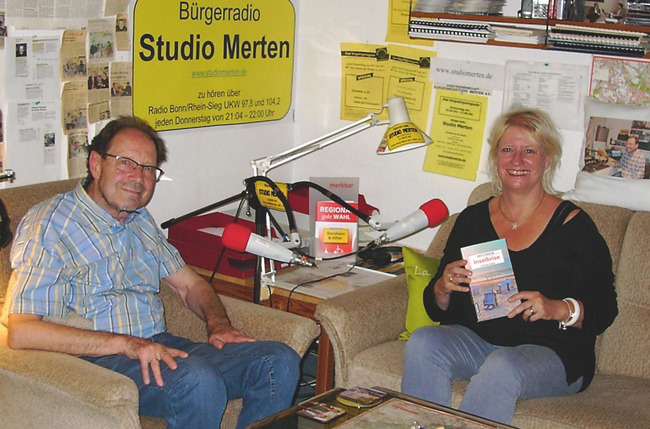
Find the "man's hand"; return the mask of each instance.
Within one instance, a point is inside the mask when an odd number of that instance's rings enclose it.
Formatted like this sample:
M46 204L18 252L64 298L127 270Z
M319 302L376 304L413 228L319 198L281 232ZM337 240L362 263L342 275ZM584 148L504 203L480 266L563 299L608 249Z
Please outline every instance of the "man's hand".
M165 346L142 338L130 336L126 336L126 345L123 354L130 358L139 360L141 368L143 381L146 385L150 385L151 379L150 374L153 373L154 380L157 386L162 387L164 384L161 371L161 361L165 363L171 370L176 370L178 365L175 359L188 357L188 353L179 349L171 348Z
M186 265L182 269L165 278L166 283L177 292L186 305L203 320L206 322L208 338L208 342L218 349L222 349L226 343L238 343L256 341L244 333L232 327L223 304L215 291L209 283Z
M8 345L14 349L30 349L51 351L70 354L76 356L94 356L123 355L140 362L144 384L150 384L152 372L157 386L163 386L163 380L160 369L160 361L164 362L170 369L175 370L178 366L175 359L188 357L188 352L164 346L139 337L76 328L42 321L42 316L26 314L11 314L9 318Z
M248 336L243 332L234 328L228 323L220 323L213 326L208 326L208 342L216 348L220 350L228 343L236 343L253 342L257 340Z

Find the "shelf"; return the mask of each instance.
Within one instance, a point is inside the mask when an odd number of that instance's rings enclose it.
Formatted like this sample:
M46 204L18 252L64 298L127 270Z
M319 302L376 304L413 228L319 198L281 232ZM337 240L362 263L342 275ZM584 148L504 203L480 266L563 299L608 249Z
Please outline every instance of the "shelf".
M627 25L607 23L600 23L580 22L564 20L545 19L523 18L499 16L483 15L416 12L410 12L411 19L464 21L468 21L493 25L502 25L520 29L531 28L539 28L547 31L557 25L567 25L579 27L608 30L644 33L646 40L650 35L650 27L645 26ZM446 41L453 41L461 43L481 44L491 46L500 46L533 49L554 49L548 42L540 44L523 43L500 41L490 39L486 41L469 42L465 40L455 40L451 38L437 38L419 37L410 34L410 38L419 39L437 40ZM603 55L622 56L634 56L638 57L638 55L628 55L613 52L611 53L602 52ZM650 58L650 54L647 50L643 58ZM579 52L567 49L565 51L574 52Z

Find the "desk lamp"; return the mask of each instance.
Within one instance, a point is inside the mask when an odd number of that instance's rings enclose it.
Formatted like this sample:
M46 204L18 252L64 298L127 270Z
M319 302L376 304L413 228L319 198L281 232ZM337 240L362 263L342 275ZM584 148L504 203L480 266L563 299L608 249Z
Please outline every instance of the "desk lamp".
M266 177L269 171L331 145L353 135L378 125L390 125L377 150L378 155L401 152L422 147L432 143L432 139L424 133L411 121L403 97L394 97L387 100L380 110L369 114L365 117L348 125L278 154L256 159L251 161L254 176ZM264 257L257 255L254 283L254 302L259 302L259 296L262 285L271 285L275 283L275 270L273 261L269 264L270 268L267 272L267 265ZM256 210L257 235L271 237L271 227L266 209ZM280 244L290 247L298 247L301 243L299 234L295 231L290 234L289 241ZM380 120L376 117L387 108L389 120ZM380 229L379 223L369 222L374 229Z

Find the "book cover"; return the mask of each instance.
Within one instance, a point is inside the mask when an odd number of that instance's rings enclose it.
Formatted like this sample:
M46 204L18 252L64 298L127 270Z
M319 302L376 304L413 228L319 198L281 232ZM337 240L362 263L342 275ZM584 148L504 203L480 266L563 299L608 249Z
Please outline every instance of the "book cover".
M295 413L298 415L320 423L327 423L346 413L346 411L341 408L319 402L314 401L312 402L306 402L300 405L300 409Z
M516 281L505 239L500 239L482 243L461 248L461 253L464 259L468 261L467 268L473 272L470 284L470 291L476 314L479 322L505 316L518 305L519 301L508 303L508 298L518 292Z
M340 393L337 397L337 401L349 406L358 407L369 407L378 404L386 395L386 393L382 391L362 386L356 386Z

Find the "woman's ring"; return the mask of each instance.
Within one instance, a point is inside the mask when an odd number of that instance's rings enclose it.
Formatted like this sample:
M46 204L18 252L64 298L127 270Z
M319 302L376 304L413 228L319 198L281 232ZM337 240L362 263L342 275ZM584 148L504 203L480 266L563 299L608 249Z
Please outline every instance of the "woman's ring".
M449 277L449 280L452 284L453 282L453 277L451 274Z
M530 314L533 315L534 314L534 310L533 307L530 307L529 310L530 310Z

